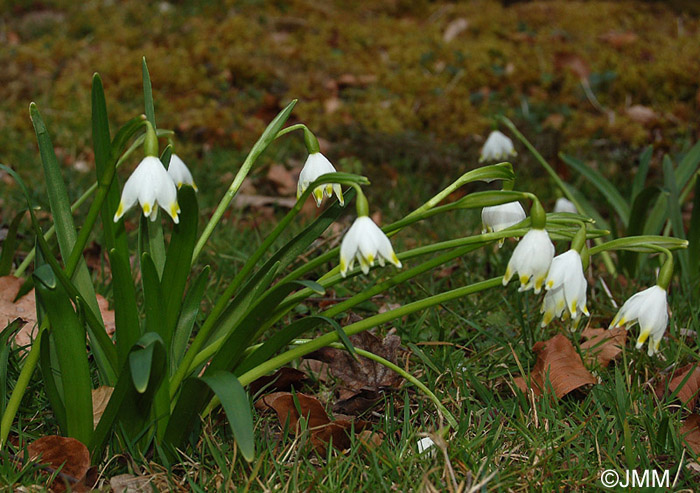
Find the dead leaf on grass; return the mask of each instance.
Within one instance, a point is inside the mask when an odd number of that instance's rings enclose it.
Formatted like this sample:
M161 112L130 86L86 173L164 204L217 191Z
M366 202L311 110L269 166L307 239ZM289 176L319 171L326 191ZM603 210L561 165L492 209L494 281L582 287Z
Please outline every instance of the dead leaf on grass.
M677 399L688 409L692 411L695 407L700 391L700 366L696 363L691 363L671 373L668 378L658 383L655 390L657 397L662 398L668 389L669 396L678 389L676 395Z
M700 455L700 415L692 414L684 421L679 431L682 440L696 455Z
M641 105L633 105L626 109L625 114L632 120L642 125L647 126L653 126L659 119L658 114L652 109L648 107Z
M560 398L585 385L596 384L596 378L584 367L580 357L567 337L559 333L549 340L537 342L532 349L537 355L537 360L529 376L530 385L536 396L540 396L551 385L556 397ZM520 390L527 394L528 388L528 383L523 377L517 377L514 381ZM548 380L550 384L544 384Z
M90 466L90 457L87 447L79 441L73 438L54 436L44 436L26 446L30 461L38 458L38 462L50 468L52 472L60 469L60 473L51 485L52 491L65 491L67 482L73 491L80 491L82 482Z
M269 167L267 175L267 179L274 184L276 189L279 194L284 196L295 195L297 187L296 178L291 171L287 169L284 165L279 164L275 164Z
M588 79L590 72L590 68L587 62L580 56L572 53L564 52L556 52L554 58L554 65L556 69L561 70L566 69L570 71L575 75L581 79Z
M136 476L129 474L122 474L112 477L109 482L109 484L113 493L149 493L153 491L151 483L152 478L145 476Z
M610 362L614 360L621 354L622 350L626 343L627 332L622 326L614 329L592 328L585 329L580 335L587 340L579 345L584 352L587 361L590 365L596 360L602 368L606 368Z
M607 43L614 48L619 49L625 46L633 44L638 40L638 36L634 32L628 31L623 32L617 31L611 31L599 36L600 40Z
M275 205L287 208L292 208L296 203L296 199L284 197L276 197L259 195L237 194L234 200L235 206L238 208L247 208L245 207L259 208L270 205Z
M278 370L272 375L264 376L257 379L249 385L249 391L251 395L256 395L263 387L268 392L288 391L293 388L298 389L302 386L304 381L308 380L306 373L297 369L289 367L283 367Z
M325 455L328 443L332 443L335 448L342 451L350 447L350 433L353 428L358 432L367 424L361 421L354 421L343 419L331 421L322 404L314 397L301 393L292 394L287 392L277 392L262 397L255 403L255 407L262 410L268 408L276 411L279 422L283 427L287 422L290 429L297 433L299 421L302 417L306 420L310 433L312 446L321 454Z
M93 418L93 426L96 428L106 408L114 390L114 388L109 386L101 386L92 390Z

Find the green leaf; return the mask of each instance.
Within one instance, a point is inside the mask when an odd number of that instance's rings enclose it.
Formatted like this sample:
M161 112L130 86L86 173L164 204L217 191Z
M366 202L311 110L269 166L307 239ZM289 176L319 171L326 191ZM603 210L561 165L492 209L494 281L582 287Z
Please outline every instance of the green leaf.
M195 192L192 187L185 185L178 192L178 202L181 208L180 223L174 225L166 256L161 284L164 304L164 314L166 329L171 332L175 330L190 269L190 264L197 237L198 217L198 205Z
M598 212L595 208L581 192L569 184L565 183L566 188L576 199L582 209L582 213L594 219L596 226L601 229L611 230L611 226Z
M136 292L129 263L119 251L112 249L109 253L109 257L113 279L112 286L114 301L116 349L119 369L123 366L132 347L141 336L138 308L136 302Z
M6 236L2 243L2 253L0 256L0 276L4 276L9 275L12 269L13 261L16 248L18 228L25 214L25 210L20 211L22 212L17 213L9 225Z
M200 310L201 304L207 286L210 269L207 265L191 285L184 299L171 345L171 370L174 371L180 363L184 355L198 314Z
M73 219L69 200L65 184L61 175L61 169L55 154L51 140L46 127L36 105L31 102L30 107L30 116L35 129L43 167L48 197L57 237L62 257L66 259L70 258L71 253L76 242L77 234ZM83 258L81 258L73 278L76 287L99 318L101 317L90 275Z
M85 444L89 443L93 430L91 393L92 385L87 355L85 333L67 295L56 278L50 266L46 265L36 270L33 275L37 297L48 315L51 333L55 341L62 382L66 416L66 432L68 436L78 439Z
M164 149L162 153L161 152L160 160L164 167L168 169L172 154L172 147L169 143Z
M561 154L562 160L573 169L579 172L591 182L603 195L608 202L615 210L625 226L628 224L630 210L629 205L617 190L617 188L597 171L591 168L584 163L565 154Z
M640 157L640 163L634 177L631 195L631 202L634 202L639 194L644 188L644 186L653 154L653 146L650 145L643 151ZM630 220L634 220L634 215L630 214Z
M152 91L152 86L150 76L145 57L142 57L142 74L143 84L144 100L145 114L155 130L157 128L155 118L154 103Z
M183 392L174 409L165 436L165 440L176 447L185 441L193 425L198 419L198 413L202 406L202 401L206 403L210 400L212 391L219 398L225 411L236 441L244 458L250 462L254 457L254 432L252 416L248 396L236 377L229 372L219 371L213 371L200 378L194 377L186 380L183 385Z
M631 236L637 236L643 234L644 228L647 218L647 212L656 197L661 191L659 187L651 186L636 194L633 204L630 216L630 220L626 231L626 235ZM621 255L621 261L629 275L633 277L636 275L638 256L636 252L623 252Z
M169 347L171 339L171 334L166 330L164 317L165 313L160 281L155 266L151 257L148 253L143 253L141 257L141 267L145 314L146 322L146 328L145 332L153 332L159 335L162 339L166 347Z
M700 141L698 141L684 156L679 163L674 174L677 188L679 190L683 189L698 169L700 165Z
M693 205L688 236L689 243L688 247L689 259L689 267L691 276L697 277L699 273L700 261L700 179L695 182Z
M138 392L134 385L130 361L127 361L122 369L109 402L96 428L89 447L93 460L98 461L101 457L101 452L111 434L117 429L123 430L129 440L134 440L143 434L144 428L150 424L152 419L151 413L155 391L159 388L166 374L166 352L162 341L158 335L151 332L144 334L132 348L131 352L141 352L150 347L151 352L148 386L144 392Z
M42 372L43 386L51 406L51 409L61 430L67 430L67 422L65 405L62 393L63 388L62 383L57 383L60 378L60 372L55 372L53 363L56 359L55 350L55 343L49 333L44 328L44 333L40 339L40 367Z
M7 402L7 396L8 384L7 375L8 373L7 368L11 347L10 338L14 338L15 334L19 331L23 324L20 319L16 319L8 324L7 326L0 331L0 416L4 415Z
M153 345L149 345L145 347L131 351L128 357L130 371L132 376L132 381L135 389L140 393L144 393L148 387L153 359Z
M684 240L686 239L682 216L682 212L679 203L679 190L671 159L667 156L664 156L663 166L665 187L668 192L667 203L669 220L670 218L673 234L678 238ZM688 254L687 250L682 250L677 253L681 264L681 276L687 284L690 279L688 270L689 266Z

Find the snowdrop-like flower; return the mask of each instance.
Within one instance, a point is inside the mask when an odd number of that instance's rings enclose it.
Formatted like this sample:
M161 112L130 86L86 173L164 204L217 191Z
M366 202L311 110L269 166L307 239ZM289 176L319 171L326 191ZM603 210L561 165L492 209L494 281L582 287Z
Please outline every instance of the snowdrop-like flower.
M325 174L336 172L335 168L325 156L319 152L314 152L309 155L299 176L297 191L297 199L301 196L311 183L320 177ZM340 184L335 183L333 184L326 184L316 187L313 192L314 197L318 206L320 206L324 196L330 197L334 191L341 205L345 205Z
M610 329L623 326L627 329L636 323L640 325L640 333L637 339L636 348L639 349L649 339L648 353L650 356L656 353L666 329L668 322L667 291L657 284L640 292L629 298L615 316L609 327Z
M435 445L434 441L429 437L425 437L420 439L417 443L418 452L421 454L425 452L430 450L431 454L435 452L433 448Z
M572 249L555 257L552 261L545 283L546 292L541 311L544 315L541 324L544 328L554 317L569 316L575 320L582 314L589 315L586 305L587 298L586 294L587 282L583 270L582 260L578 251Z
M557 213L561 213L563 212L568 213L572 213L577 214L578 212L576 206L570 201L563 197L561 197L556 200L553 212Z
M198 190L191 173L186 165L178 155L172 153L167 172L175 183L178 189L183 185L188 185L193 187L196 192Z
M533 287L536 294L541 291L553 258L555 249L546 230L533 228L520 240L512 255L503 278L503 285L507 284L515 273L519 273L520 286L519 291L525 291Z
M511 156L515 156L518 154L515 150L511 139L498 130L495 130L490 133L481 151L479 162L482 162L486 160L501 160Z
M342 240L340 251L340 264L341 274L344 278L348 271L353 268L354 262L358 261L364 274L367 274L376 259L382 267L386 260L399 268L403 266L394 252L390 241L383 231L367 216L359 216L354 222Z
M527 217L520 202L515 201L494 206L484 207L481 213L482 222L483 226L482 233L489 232L498 232L503 230L520 222ZM499 239L499 246L503 245L504 239Z
M178 216L180 209L177 200L177 190L173 180L157 157L147 156L140 163L128 179L123 188L119 205L114 218L116 223L138 200L145 216L155 220L157 214L153 214L157 206L163 208L171 217L175 223L179 222Z

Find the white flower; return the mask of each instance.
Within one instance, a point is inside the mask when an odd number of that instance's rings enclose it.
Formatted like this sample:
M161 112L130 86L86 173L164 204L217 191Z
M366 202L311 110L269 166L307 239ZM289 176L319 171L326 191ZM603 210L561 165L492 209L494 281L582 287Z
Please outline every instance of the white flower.
M562 314L575 320L582 314L589 315L586 305L587 297L586 293L587 284L580 255L578 251L572 249L555 257L552 261L545 283L546 292L541 311L544 315L541 325L546 326L553 318L562 316Z
M309 155L299 176L297 191L297 199L301 196L311 183L323 175L336 172L335 168L325 156L319 152L309 154ZM341 205L345 205L340 184L334 184L326 184L316 187L313 192L314 197L319 207L324 196L330 197L334 191Z
M501 160L511 156L515 156L518 154L515 150L511 139L496 129L490 133L481 151L479 162L482 162L486 160Z
M423 453L429 450L433 447L435 446L435 444L433 440L429 437L425 437L420 439L417 443L418 452L422 454ZM435 451L431 450L431 453Z
M507 266L506 272L503 278L503 286L509 282L514 273L518 272L521 285L518 291L524 291L534 287L534 292L539 293L545 281L555 250L547 232L542 229L531 229L521 240L516 247Z
M481 213L482 222L483 226L482 233L489 232L499 232L520 222L526 218L526 214L518 200L513 202L507 203L494 206L484 207ZM499 247L504 243L504 238L499 239Z
M576 206L570 201L563 197L561 197L556 200L553 212L558 213L566 212L567 213L572 213L577 214L578 212Z
M623 326L627 329L636 323L640 325L640 333L637 339L636 348L639 349L649 337L648 353L650 356L657 352L668 323L667 291L659 286L655 285L640 292L629 298L615 316L609 327L611 329Z
M167 171L170 176L177 186L178 190L183 184L188 185L193 187L196 192L198 190L191 173L186 165L178 155L172 153Z
M385 266L385 260L400 268L402 265L394 252L389 239L379 227L368 216L362 216L357 218L343 238L340 249L340 266L342 277L346 276L348 270L352 269L355 261L359 262L363 273L368 273L376 258L381 266Z
M179 222L178 216L180 209L177 200L177 190L174 182L158 158L151 156L147 156L142 160L128 179L123 188L120 202L114 218L115 223L138 201L142 208L145 216L155 220L156 216L153 212L159 206L164 209L172 218L175 223Z

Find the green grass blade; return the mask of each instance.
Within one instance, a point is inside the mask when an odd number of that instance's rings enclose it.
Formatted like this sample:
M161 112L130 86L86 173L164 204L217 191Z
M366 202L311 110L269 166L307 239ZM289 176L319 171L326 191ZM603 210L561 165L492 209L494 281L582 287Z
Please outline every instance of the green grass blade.
M160 282L155 265L151 257L147 252L141 255L141 268L144 302L145 320L146 328L145 332L153 332L159 335L163 340L166 347L169 347L170 341L169 333L165 330L164 316L165 314Z
M16 249L18 228L25 214L25 210L23 210L15 215L8 228L6 236L2 243L2 252L0 255L0 276L5 276L10 274Z
M182 303L182 305L171 345L171 371L174 372L177 367L181 362L184 355L198 314L199 314L202 300L208 283L210 269L208 265L202 271L196 279L191 285Z
M18 318L15 321L11 322L4 328L0 332L0 413L0 417L4 414L7 402L7 393L8 387L7 382L7 377L8 373L7 368L11 349L11 340L24 324Z
M66 431L68 435L79 440L87 445L90 441L93 430L91 390L92 386L87 354L85 350L85 333L67 295L56 278L50 266L42 266L33 273L38 297L48 316L50 325L50 333L54 339L61 375L66 416Z
M647 218L647 211L660 192L660 188L656 186L650 186L636 194L631 210L630 219L626 232L626 236L635 236L642 235ZM636 275L638 260L639 256L637 252L620 252L621 261L630 277L634 277Z
M568 166L577 171L590 181L603 195L608 202L615 210L625 226L628 224L630 210L629 205L617 190L615 186L598 172L579 160L565 154L561 154L562 159Z
M679 190L683 189L698 169L700 165L700 141L698 141L684 156L679 162L674 174L676 182L676 186Z
M642 153L640 157L639 165L634 177L633 182L630 202L634 202L639 194L644 188L653 153L653 146L649 145ZM630 220L634 220L634 216L631 212Z
M124 365L133 345L137 342L141 335L141 331L138 310L136 302L136 292L128 260L116 249L112 249L109 253L109 257L113 280L112 285L114 300L115 323L116 329L115 333L117 358L117 367L121 369Z
M52 351L55 358L55 343L52 342L49 332L44 329L44 333L40 340L40 366L42 374L44 389L51 405L51 409L61 430L67 430L65 405L62 393L62 384L57 383L57 380L52 363ZM50 346L54 343L54 349Z

